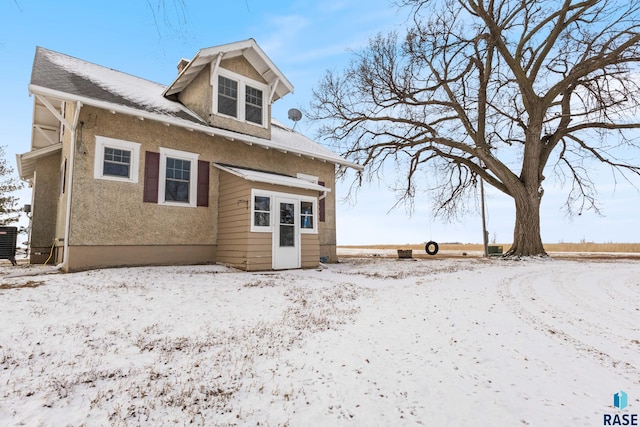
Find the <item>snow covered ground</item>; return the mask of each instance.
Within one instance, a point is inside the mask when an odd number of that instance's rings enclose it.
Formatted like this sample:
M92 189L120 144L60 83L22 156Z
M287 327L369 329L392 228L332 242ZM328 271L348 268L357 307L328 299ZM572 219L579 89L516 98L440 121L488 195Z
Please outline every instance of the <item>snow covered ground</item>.
M604 413L640 413L640 262L628 260L609 261L531 260L520 261L474 258L399 260L391 258L350 258L324 269L258 273L239 272L220 266L199 266L109 269L70 274L54 274L42 267L0 266L0 424L37 426L94 425L136 426L141 425L388 426L418 425L479 426L602 425ZM612 406L614 392L627 391L630 406L622 412Z

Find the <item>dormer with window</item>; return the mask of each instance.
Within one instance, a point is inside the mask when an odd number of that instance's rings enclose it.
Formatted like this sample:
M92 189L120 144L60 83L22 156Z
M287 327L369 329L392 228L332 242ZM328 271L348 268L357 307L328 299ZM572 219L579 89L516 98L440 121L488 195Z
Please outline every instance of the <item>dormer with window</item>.
M177 99L213 126L270 140L271 104L294 90L290 83L259 47L253 39L248 40L200 50L193 59L181 61L178 67L179 75L163 94L167 97Z

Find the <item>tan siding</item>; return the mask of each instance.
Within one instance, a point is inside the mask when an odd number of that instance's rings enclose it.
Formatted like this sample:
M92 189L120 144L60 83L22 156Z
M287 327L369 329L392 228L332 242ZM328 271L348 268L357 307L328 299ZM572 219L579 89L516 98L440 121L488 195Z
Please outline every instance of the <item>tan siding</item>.
M302 268L312 268L317 267L319 263L320 253L318 234L302 234L301 238L302 252L302 260L301 264Z
M220 188L218 204L218 261L242 269L246 268L247 260L247 245L249 230L248 220L249 216L248 210L246 204L238 203L238 200L248 199L250 195L250 188L247 182L227 173L220 173Z
M272 263L270 259L264 259L260 261L262 262L255 262L247 265L246 270L247 271L262 271L271 270L272 268Z
M228 207L234 210L244 203L243 207L248 211L247 206L245 199L248 203L248 198L249 196L246 192L246 188L243 188L242 191L235 191L232 193L226 194L221 196L219 200L219 207L222 209Z
M269 253L271 252L272 242L272 233L262 232L252 232L248 233L249 239L249 243L246 249L250 252L263 252L267 251L267 247Z
M272 269L273 241L273 232L248 232L251 226L251 215L250 206L251 189L263 190L294 195L317 196L317 192L263 183L250 182L225 172L221 172L218 220L220 238L218 244L218 256L220 261L240 268L244 268L251 271ZM320 256L319 234L301 234L301 267L306 268L317 267Z
M234 235L240 233L244 234L246 238L248 231L248 224L244 221L238 221L234 219L226 219L219 222L220 230L223 230L219 238L219 242L229 238L230 235Z
M261 244L266 244L266 242L271 242L271 237L272 233L268 232L250 232L249 235L250 233L251 240L254 245Z
M273 265L272 260L272 233L258 233L254 232L249 234L247 249L247 270L271 270Z
M248 184L245 179L240 179L240 178L236 176L225 172L226 174L225 176L220 179L224 179L225 183L225 185L229 187L227 188L230 192L234 191L231 189L247 188Z
M247 228L251 225L249 223L250 215L248 211L245 206L223 206L218 211L219 219L218 223L221 224L231 225L235 223L244 227ZM222 229L221 232L225 232Z
M218 262L229 266L243 270L246 270L246 257L244 252L230 252L228 251L223 254L219 254L218 258Z

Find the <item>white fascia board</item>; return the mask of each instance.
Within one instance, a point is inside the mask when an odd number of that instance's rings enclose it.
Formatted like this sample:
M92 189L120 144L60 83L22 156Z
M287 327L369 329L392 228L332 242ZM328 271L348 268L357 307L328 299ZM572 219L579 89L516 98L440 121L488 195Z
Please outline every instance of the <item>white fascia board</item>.
M18 154L21 158L26 160L31 159L38 158L57 151L62 149L62 142L60 142L46 147L41 148L21 154Z
M248 170L239 167L225 166L215 163L214 166L219 169L249 181L265 183L309 190L320 191L325 193L331 191L331 189L300 178L293 177L264 172Z
M58 143L45 147L20 154L16 154L16 160L19 177L24 180L28 180L32 178L35 167L36 160L46 156L62 149L62 143Z
M328 156L301 149L286 147L273 143L269 140L227 130L194 123L186 120L161 114L154 113L125 106L106 102L49 89L33 85L29 85L29 91L34 94L38 94L46 96L51 96L75 102L79 101L84 105L92 106L106 110L145 119L153 120L166 124L184 128L188 130L201 132L213 136L220 136L232 140L238 140L250 145L255 144L267 149L275 149L282 152L298 154L308 158L349 167L358 170L362 169L361 165L347 161L337 155L333 156ZM193 113L185 109L186 112L190 112L195 118L204 121Z
M278 84L281 84L284 88L284 92L281 96L294 92L294 88L292 84L275 64L270 59L253 38L241 41L235 42L217 46L202 49L198 52L201 56L206 57L218 55L222 53L225 57L242 55L245 50L251 49L255 54L279 80ZM269 82L271 84L275 79ZM247 59L251 62L250 58Z
M192 77L187 78L189 74L196 74L209 62L205 60L207 59L201 57L201 51L199 51L187 64L178 75L171 84L168 85L161 95L165 96L170 95L178 93L183 89L185 85L181 84L183 79L191 80ZM205 61L200 63L199 64L199 60Z
M23 177L22 158L23 154L16 154L16 162L18 171L18 175L20 178L21 179L29 179L27 178L23 178Z

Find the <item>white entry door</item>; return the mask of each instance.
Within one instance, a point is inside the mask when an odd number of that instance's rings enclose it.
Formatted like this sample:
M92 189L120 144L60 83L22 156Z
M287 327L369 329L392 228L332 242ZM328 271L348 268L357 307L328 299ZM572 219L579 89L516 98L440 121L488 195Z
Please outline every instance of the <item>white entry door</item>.
M301 264L301 257L300 242L298 200L281 197L275 197L275 227L273 235L273 269L287 269L300 268Z

